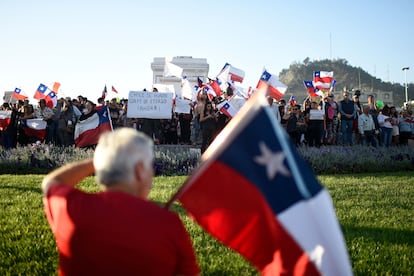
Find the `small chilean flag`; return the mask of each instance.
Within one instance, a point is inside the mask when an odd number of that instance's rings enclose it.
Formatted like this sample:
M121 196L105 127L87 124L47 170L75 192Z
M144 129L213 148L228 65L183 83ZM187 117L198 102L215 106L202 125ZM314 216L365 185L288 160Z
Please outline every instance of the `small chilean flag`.
M33 97L35 99L39 99L37 100L44 99L46 96L47 86L41 83L38 87Z
M114 87L113 85L112 87L112 92L118 93L118 92Z
M223 82L229 81L229 80L242 83L243 80L245 76L245 72L244 71L240 69L235 67L228 63L226 63L223 67L220 72L217 76L218 79Z
M281 82L277 76L272 74L265 70L264 71L257 85L257 89L259 89L263 87L267 87L268 89L268 95L278 101L283 97L287 89L287 86Z
M311 97L322 96L323 94L324 93L317 88L315 87L314 86L312 81L306 81L305 79L304 84L306 89L308 93Z
M314 74L313 83L316 88L323 89L329 89L333 80L333 71L315 71Z
M57 96L55 92L54 91L50 91L46 96L45 98L46 102L46 105L50 108L54 108L57 104Z
M28 99L28 96L24 95L21 90L20 88L15 88L13 95L13 98L20 100L24 100Z
M218 82L215 80L209 78L209 84L211 87L215 92L218 97L222 96L221 95L221 90L219 82Z
M230 102L226 100L222 102L218 104L217 104L216 108L221 112L227 116L227 117L231 118L235 116L239 109Z
M306 161L302 159L281 125L277 121L266 99L267 87L263 86L243 107L221 132L202 156L200 165L168 203L167 207L177 199L193 218L208 232L224 244L240 253L264 275L353 275L350 262L342 232L336 216L331 198L327 190L320 184Z

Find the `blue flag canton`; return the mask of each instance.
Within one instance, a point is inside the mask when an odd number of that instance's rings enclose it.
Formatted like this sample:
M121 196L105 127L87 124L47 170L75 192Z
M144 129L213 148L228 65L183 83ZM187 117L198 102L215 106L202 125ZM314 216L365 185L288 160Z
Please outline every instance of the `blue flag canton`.
M217 159L220 162L231 168L247 179L260 191L275 214L278 214L298 202L307 199L303 194L296 181L297 177L293 175L293 171L286 159L286 153L281 144L276 134L270 118L264 107L259 110L254 118L229 145ZM291 153L296 167L299 168L299 173L309 194L308 197L311 197L318 193L322 188L308 164L301 158L285 133L283 133L284 145L287 145ZM273 163L266 164L257 161L259 157L263 156L263 149L260 145L264 145L270 151L272 156L277 156L283 159L282 163L277 166ZM269 169L268 165L274 165L273 168L277 170L273 176L269 177Z
M320 71L315 71L314 73L314 77L317 78L321 77L320 76Z
M313 83L310 81L304 81L305 86L308 88L313 88Z
M51 98L56 98L57 97L55 93L55 92L52 91L47 95Z
M46 92L47 88L44 84L40 84L38 88L38 91L42 93Z
M109 116L108 109L104 107L105 108L102 108L96 111L97 114L99 118L99 125L101 125L101 124L109 122Z
M224 109L228 110L230 107L229 103L225 103L223 107Z
M260 80L268 82L271 77L271 74L269 72L265 71L264 71L260 79Z
M21 89L19 88L15 88L14 92L18 94L22 93L21 92Z

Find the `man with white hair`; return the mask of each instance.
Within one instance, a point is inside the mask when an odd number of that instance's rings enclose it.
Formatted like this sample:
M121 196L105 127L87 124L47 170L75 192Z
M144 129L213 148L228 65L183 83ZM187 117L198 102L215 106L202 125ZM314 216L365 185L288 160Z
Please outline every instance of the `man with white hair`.
M46 216L56 239L59 255L59 274L72 275L199 275L199 268L196 261L190 238L177 214L169 211L147 200L152 185L153 173L153 149L152 141L142 133L130 128L120 128L120 129L102 134L95 151L94 158L68 164L52 172L45 177L42 184ZM87 193L74 187L83 179L94 174L99 184L103 185L104 191L97 193Z

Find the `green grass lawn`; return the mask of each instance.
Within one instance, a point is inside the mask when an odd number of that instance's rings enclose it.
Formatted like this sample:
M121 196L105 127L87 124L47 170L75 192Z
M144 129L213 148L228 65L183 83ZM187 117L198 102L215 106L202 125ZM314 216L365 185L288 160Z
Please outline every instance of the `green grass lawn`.
M343 229L355 275L414 275L414 172L404 173L366 175L340 175L320 176L319 180L331 193L336 209L338 218ZM0 175L0 275L50 275L56 273L57 263L57 253L53 237L43 213L42 198L40 186L43 175ZM178 204L174 204L173 209L180 214L192 238L199 263L204 275L256 275L255 270L238 255L218 243L185 216L185 212ZM151 199L158 203L165 203L186 178L185 177L157 177L154 181L154 188L150 195ZM93 178L88 178L82 183L81 188L90 191L96 191L100 188L95 185Z

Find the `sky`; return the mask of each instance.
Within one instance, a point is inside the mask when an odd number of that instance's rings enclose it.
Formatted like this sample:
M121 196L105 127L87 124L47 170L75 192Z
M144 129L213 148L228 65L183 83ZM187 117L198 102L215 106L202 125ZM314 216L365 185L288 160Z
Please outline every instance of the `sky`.
M408 83L414 83L414 0L377 0L319 1L241 0L237 1L213 0L206 1L190 0L176 1L148 0L49 0L0 0L0 93L13 90L18 87L31 98L40 83L50 86L56 81L62 84L58 95L74 97L83 95L94 101L100 96L105 85L115 87L123 98L130 92L152 87L152 76L151 63L155 57L189 56L196 58L206 58L210 67L209 76L215 77L226 62L245 71L244 87L256 86L264 67L272 74L278 74L294 62L302 62L307 56L312 60L345 58L351 66L360 67L372 75L385 81L405 84L405 75ZM402 68L407 66L411 68L403 73ZM109 97L118 96L110 93Z

